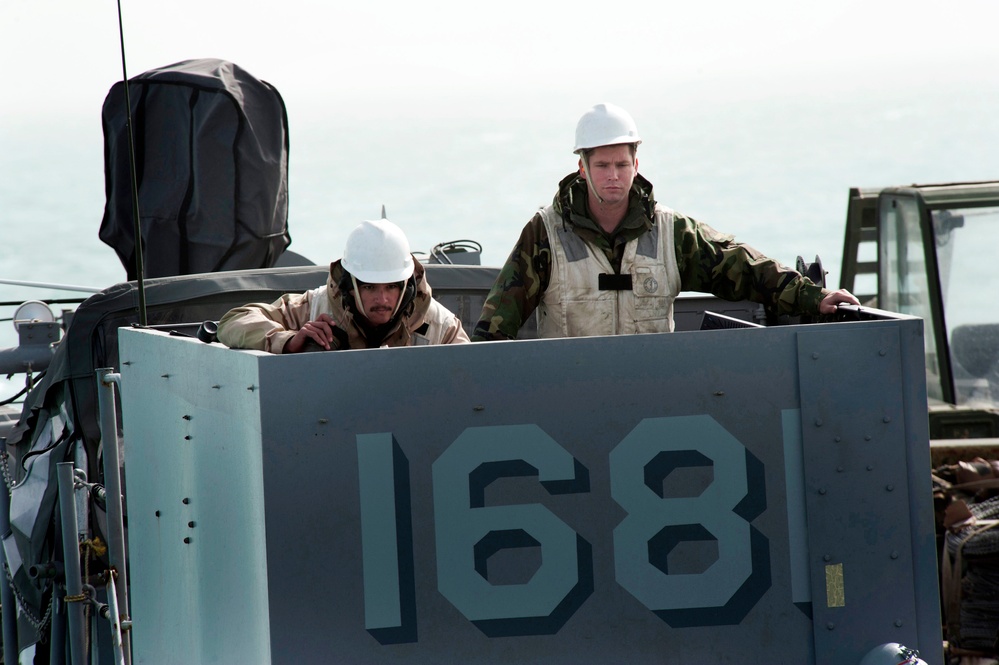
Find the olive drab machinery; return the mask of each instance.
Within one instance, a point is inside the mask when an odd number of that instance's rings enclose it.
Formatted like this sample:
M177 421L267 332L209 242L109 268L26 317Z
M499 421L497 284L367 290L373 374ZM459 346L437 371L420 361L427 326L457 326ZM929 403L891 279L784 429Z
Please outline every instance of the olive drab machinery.
M872 306L922 317L926 327L926 368L930 410L930 433L941 456L956 439L978 439L983 451L995 446L986 440L999 437L999 313L981 290L993 282L993 263L986 249L993 245L999 228L999 181L922 185L882 188L851 188L840 284Z

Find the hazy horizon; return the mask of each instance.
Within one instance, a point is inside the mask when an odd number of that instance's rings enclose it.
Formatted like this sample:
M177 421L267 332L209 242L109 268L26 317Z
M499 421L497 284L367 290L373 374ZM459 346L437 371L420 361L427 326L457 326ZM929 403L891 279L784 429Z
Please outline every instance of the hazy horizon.
M779 90L843 80L851 87L869 85L873 76L904 76L942 82L997 73L999 46L992 33L999 17L999 6L990 0L968 0L946 7L931 0L841 0L835 3L802 3L792 0L673 2L639 3L629 12L591 0L563 3L509 0L500 7L479 8L456 0L395 1L339 6L296 0L279 5L252 0L235 3L206 0L178 0L168 5L121 2L126 58L129 76L186 59L211 57L229 60L279 87L290 107L330 104L337 111L362 108L365 116L393 99L419 101L417 108L385 110L397 113L445 113L449 104L463 105L470 94L509 100L512 110L547 92L593 100L640 94L649 86L673 86L698 96L718 87L721 95L779 94ZM5 63L5 84L18 100L5 106L4 115L35 114L53 108L98 108L109 87L122 76L117 5L90 0L54 0L38 3L5 2L0 9L0 53Z

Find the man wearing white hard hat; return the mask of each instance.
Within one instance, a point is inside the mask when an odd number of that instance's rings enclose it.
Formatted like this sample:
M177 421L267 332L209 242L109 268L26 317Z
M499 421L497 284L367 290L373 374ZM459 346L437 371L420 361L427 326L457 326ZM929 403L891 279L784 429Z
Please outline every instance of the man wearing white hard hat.
M464 343L470 341L458 318L432 297L423 266L412 256L407 239L399 227L385 219L362 222L349 234L342 259L331 264L326 284L303 294L286 294L272 304L254 303L232 309L218 323L218 340L233 348L254 349L277 353L295 353L314 350L351 349L428 344Z
M832 314L839 303L860 304L854 296L844 290L831 291L818 287L806 277L726 235L657 203L651 183L638 173L637 146L642 142L634 120L625 110L612 104L598 104L587 111L577 123L574 152L578 157L577 169L561 180L552 204L537 212L527 224L489 294L471 339L478 340L514 339L527 317L537 310L538 332L541 337L557 337L662 332L673 331L673 302L681 291L708 292L726 300L759 302L777 314Z

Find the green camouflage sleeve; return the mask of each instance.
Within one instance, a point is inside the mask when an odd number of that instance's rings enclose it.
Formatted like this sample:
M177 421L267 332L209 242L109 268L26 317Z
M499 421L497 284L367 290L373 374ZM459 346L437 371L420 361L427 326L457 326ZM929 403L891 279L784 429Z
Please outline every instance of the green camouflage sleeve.
M799 273L762 254L751 246L736 242L733 236L721 233L709 226L674 212L674 231L682 290L710 293L723 299L732 301L749 300L763 304L768 310L781 314L816 314L825 291Z
M549 240L540 212L534 216L526 226L499 274L484 304L482 312L473 332L472 341L506 340L515 339L522 325L535 310L549 282L551 259Z

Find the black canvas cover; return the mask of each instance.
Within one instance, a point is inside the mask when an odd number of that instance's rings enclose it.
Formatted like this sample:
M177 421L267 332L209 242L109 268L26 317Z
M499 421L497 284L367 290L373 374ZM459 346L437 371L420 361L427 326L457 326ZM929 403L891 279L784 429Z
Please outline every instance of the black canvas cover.
M232 63L216 59L194 59L147 71L129 80L129 88L143 250L144 278L271 267L290 243L288 228L288 123L284 102L277 89ZM124 84L120 81L111 88L101 111L105 146L106 207L98 237L116 250L130 280L136 279L135 240Z

